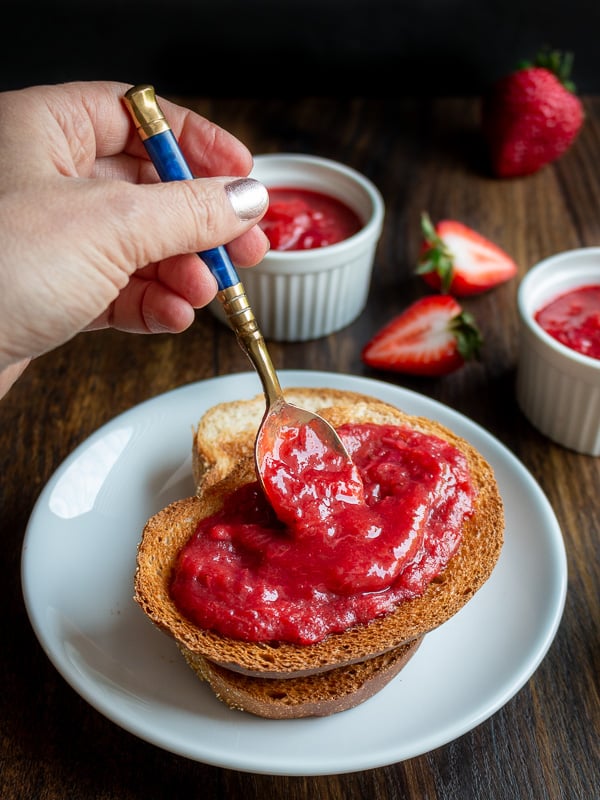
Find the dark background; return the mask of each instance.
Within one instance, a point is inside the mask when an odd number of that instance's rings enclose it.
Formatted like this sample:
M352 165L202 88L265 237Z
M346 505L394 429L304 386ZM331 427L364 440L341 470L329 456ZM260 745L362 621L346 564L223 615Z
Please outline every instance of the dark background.
M154 84L158 92L200 96L346 95L437 96L478 94L521 59L533 56L543 44L575 53L573 77L580 94L600 92L600 47L596 44L600 23L600 3L596 0L547 0L298 0L104 0L64 0L33 4L24 0L4 0L0 58L0 90L80 79L107 79Z

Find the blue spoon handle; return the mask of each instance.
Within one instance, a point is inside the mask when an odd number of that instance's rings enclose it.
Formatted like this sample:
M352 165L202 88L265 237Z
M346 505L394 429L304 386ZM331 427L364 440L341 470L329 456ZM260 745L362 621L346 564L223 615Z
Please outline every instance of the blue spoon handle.
M241 346L249 357L261 380L268 405L273 405L283 397L282 390L263 337L247 298L242 284L225 248L221 246L198 254L210 269L218 284L218 296ZM148 154L163 182L192 179L193 175L181 151L174 135L159 106L152 86L145 84L133 87L125 94L124 100Z
M182 153L178 143L156 100L153 88L146 85L131 88L125 95L126 104L149 156L163 182L193 179L193 175ZM224 246L220 246L202 252L198 254L207 265L216 279L220 291L238 284L240 280Z

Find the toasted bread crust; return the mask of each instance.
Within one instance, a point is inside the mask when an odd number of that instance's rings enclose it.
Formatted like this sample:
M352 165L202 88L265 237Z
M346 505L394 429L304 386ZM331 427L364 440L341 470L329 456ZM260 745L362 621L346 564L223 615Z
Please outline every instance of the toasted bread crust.
M179 645L181 651L188 664L201 679L208 682L217 697L231 708L271 719L285 719L315 716L328 716L354 707L364 702L382 689L400 672L416 651L421 643L421 638L383 654L359 663L336 668L315 675L286 679L274 679L248 676L228 670Z
M304 389L299 396L291 389L285 396L307 406L308 393L315 392L317 399L312 406L336 427L346 422L409 425L419 430L441 437L460 449L468 461L472 480L477 490L474 513L464 526L460 547L442 574L431 583L422 596L400 604L396 610L365 625L358 625L315 644L300 646L283 642L257 643L235 640L195 626L180 614L169 595L169 581L177 554L194 531L199 520L219 510L227 494L242 484L255 479L252 449L256 427L260 421L260 398L233 404L241 424L235 424L227 440L227 420L232 410L230 403L212 410L211 433L213 440L207 435L206 420L201 420L195 438L194 450L198 449L198 435L204 431L201 469L198 473L200 495L178 500L148 520L139 546L135 579L135 599L157 626L175 638L183 650L232 671L263 678L294 678L318 673L371 659L421 637L447 620L465 605L489 577L499 556L503 541L504 521L503 505L492 468L471 444L438 423L426 418L411 416L394 407L373 398L324 389ZM247 402L253 426L245 425L244 406ZM219 461L226 459L226 471Z

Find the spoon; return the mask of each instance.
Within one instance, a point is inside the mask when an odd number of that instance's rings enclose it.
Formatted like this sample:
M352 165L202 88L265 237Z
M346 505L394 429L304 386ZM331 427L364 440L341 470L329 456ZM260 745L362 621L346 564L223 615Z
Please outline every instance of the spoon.
M344 445L336 431L326 420L314 413L296 406L286 401L263 337L240 280L225 248L221 246L198 254L207 265L216 279L219 288L218 297L240 344L258 373L266 399L266 410L256 436L254 455L258 479L265 493L274 505L280 494L276 486L277 463L285 465L290 473L304 456L309 455L320 460L330 471L332 466L344 474L356 478L356 470ZM125 104L134 122L137 131L162 181L185 180L194 178L175 137L158 104L153 87L147 83L129 88L124 97ZM298 432L301 428L308 433L301 447L293 444L299 441Z

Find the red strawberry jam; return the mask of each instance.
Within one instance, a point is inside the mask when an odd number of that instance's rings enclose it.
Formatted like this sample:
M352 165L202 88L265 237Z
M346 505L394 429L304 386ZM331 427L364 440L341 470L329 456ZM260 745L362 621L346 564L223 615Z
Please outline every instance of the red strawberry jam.
M356 424L341 426L338 431L357 469L344 473L335 457L330 464L327 452L303 429L289 435L265 476L272 502L268 503L257 481L243 486L227 498L222 511L202 521L179 555L171 586L172 598L182 613L197 625L243 641L283 641L306 645L391 612L401 602L419 596L446 565L459 546L463 523L473 512L474 491L465 457L458 449L439 438L404 427Z
M600 285L585 285L562 294L546 305L536 313L534 318L547 333L569 348L592 358L600 359Z
M343 202L335 198L313 190L279 187L269 189L270 204L266 213L259 224L269 239L272 248L276 250L301 250L312 249L334 244L350 237L361 229L362 223L357 214Z

